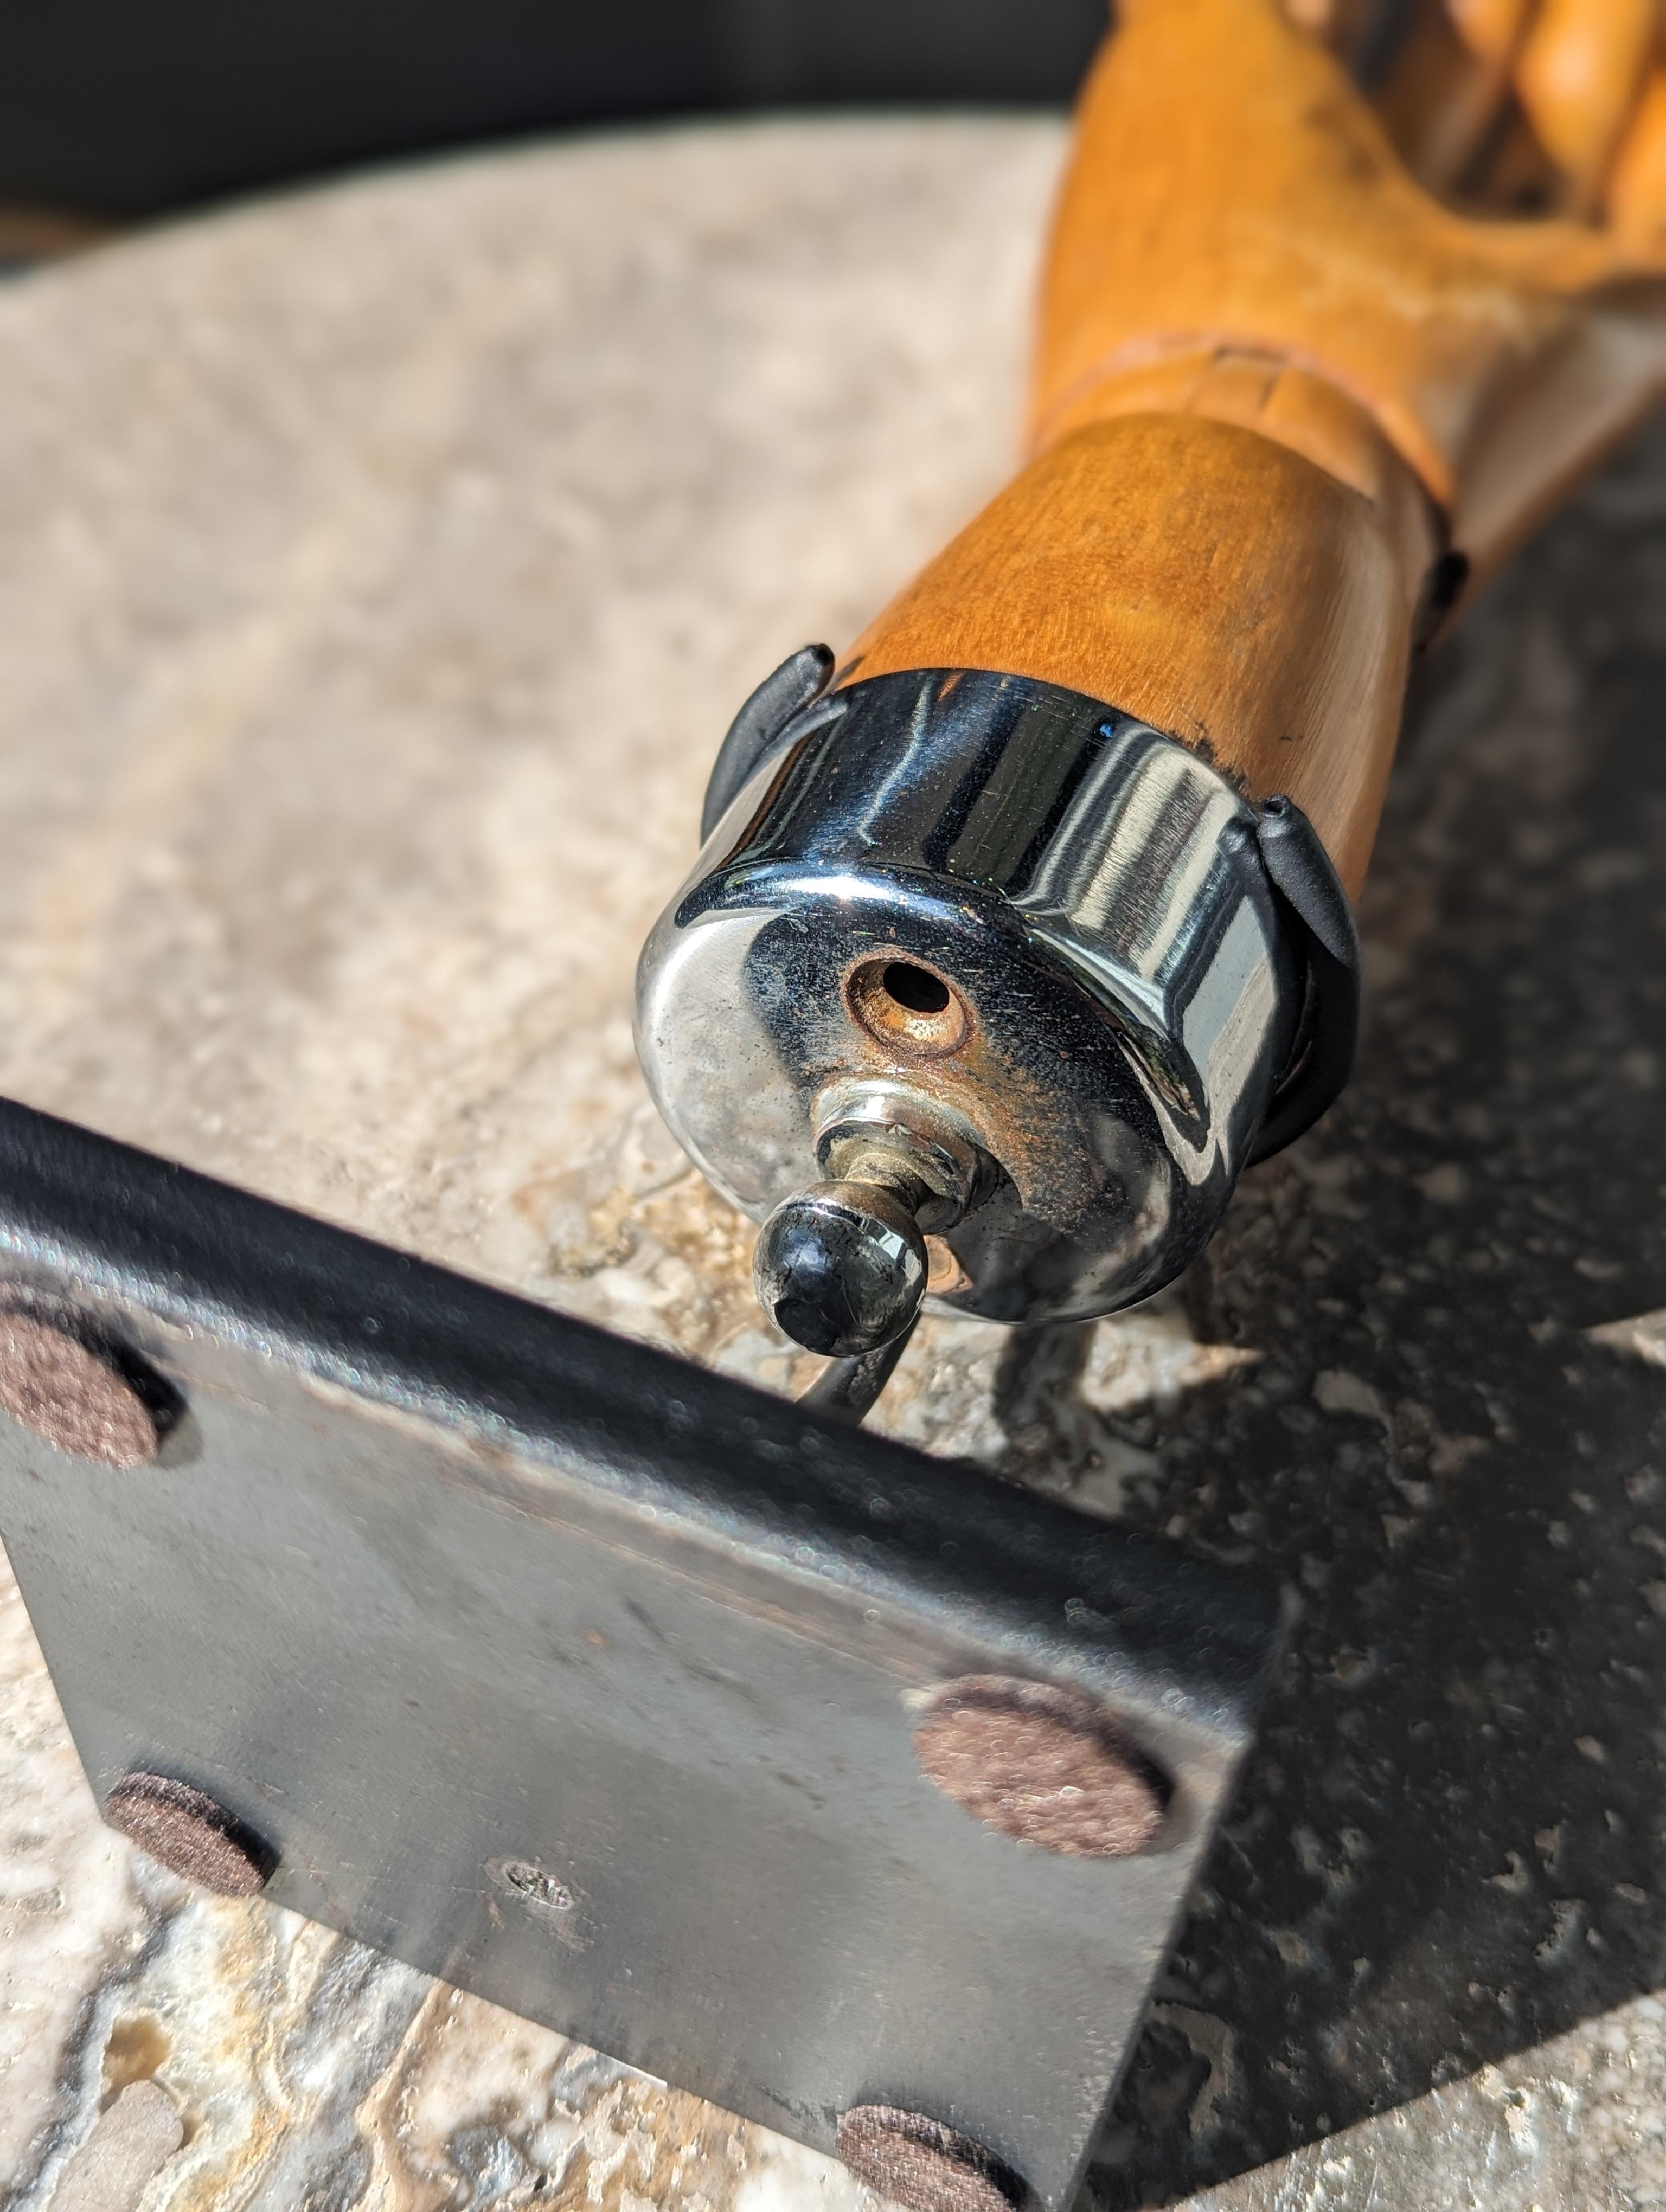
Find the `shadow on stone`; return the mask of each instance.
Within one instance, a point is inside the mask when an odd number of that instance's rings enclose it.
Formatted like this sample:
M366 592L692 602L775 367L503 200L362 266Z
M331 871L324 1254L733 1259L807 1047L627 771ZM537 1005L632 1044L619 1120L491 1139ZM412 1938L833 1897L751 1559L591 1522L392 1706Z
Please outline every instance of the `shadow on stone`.
M1548 533L1421 672L1365 909L1371 981L1362 1064L1344 1103L1290 1155L1250 1176L1191 1296L1201 1334L1262 1350L1258 1364L1183 1400L1158 1422L1158 1472L1130 1489L1130 1516L1236 1559L1251 1553L1300 1600L1281 1687L1153 2007L1089 2188L1107 2209L1157 2203L1242 2171L1572 2027L1666 1980L1659 1682L1666 1638L1666 1373L1590 1340L1593 1326L1666 1305L1666 752L1659 735L1666 648L1666 437L1656 436ZM1000 1385L1009 1407L1025 1403L1026 1355L1062 1370L1067 1346L1017 1345Z

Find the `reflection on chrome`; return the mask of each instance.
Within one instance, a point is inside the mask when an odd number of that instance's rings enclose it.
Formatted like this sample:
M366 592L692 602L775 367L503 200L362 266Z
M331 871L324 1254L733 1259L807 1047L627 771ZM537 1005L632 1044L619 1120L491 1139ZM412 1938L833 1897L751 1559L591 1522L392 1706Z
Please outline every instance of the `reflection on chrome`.
M1136 1302L1172 1278L1207 1241L1252 1142L1295 1036L1303 972L1258 854L1251 808L1204 759L1141 723L1060 688L989 673L935 671L880 678L822 700L773 745L727 812L645 949L639 976L638 1047L656 1101L690 1154L719 1187L757 1219L818 1176L817 1143L830 1098L854 1082L878 1082L971 1130L986 1159L979 1201L949 1233L948 1306L1011 1322L1086 1316ZM855 1018L853 976L870 995L885 960L941 980L963 1005L952 1051L927 1052L927 1024Z

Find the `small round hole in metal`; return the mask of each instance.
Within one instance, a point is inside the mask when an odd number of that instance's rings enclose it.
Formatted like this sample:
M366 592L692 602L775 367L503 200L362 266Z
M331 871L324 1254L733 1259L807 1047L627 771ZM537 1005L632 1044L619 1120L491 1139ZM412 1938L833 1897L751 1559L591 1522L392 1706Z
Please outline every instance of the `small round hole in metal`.
M881 956L865 959L854 969L846 982L846 999L853 1018L877 1041L906 1054L934 1057L955 1052L965 1041L973 1025L970 1007L952 982L929 965L912 958Z

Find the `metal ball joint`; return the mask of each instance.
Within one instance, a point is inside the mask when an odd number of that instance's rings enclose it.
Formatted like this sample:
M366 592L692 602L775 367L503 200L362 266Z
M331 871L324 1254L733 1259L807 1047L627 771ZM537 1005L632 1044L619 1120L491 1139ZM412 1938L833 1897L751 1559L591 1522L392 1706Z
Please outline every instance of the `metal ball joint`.
M925 1294L929 1266L923 1235L950 1231L980 1200L986 1184L985 1164L973 1133L955 1116L894 1081L881 1079L840 1085L824 1099L816 1152L826 1179L787 1200L766 1219L756 1249L753 1275L761 1304L785 1334L814 1352L833 1358L865 1358L899 1341L912 1327Z
M825 1358L849 1358L877 1351L902 1334L911 1324L924 1294L927 1271L927 1250L914 1212L897 1191L878 1183L852 1181L820 1182L781 1204L766 1221L757 1246L753 1271L759 1300L784 1334Z

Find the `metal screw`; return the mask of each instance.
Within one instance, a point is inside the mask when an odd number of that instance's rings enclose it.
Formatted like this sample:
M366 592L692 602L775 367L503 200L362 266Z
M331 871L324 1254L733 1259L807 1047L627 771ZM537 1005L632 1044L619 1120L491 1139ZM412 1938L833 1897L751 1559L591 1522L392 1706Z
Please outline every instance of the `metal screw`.
M509 1857L493 1860L486 1869L490 1879L501 1891L536 1917L570 1913L575 1902L569 1887L534 1862Z
M927 1778L986 1826L1031 1846L1070 1856L1120 1857L1147 1850L1161 1829L1170 1790L1166 1778L1128 1739L1113 1716L1085 1695L1034 1681L988 1675L952 1680L934 1692L914 1736L916 1753Z
M1025 2194L1022 2182L1000 2159L975 2140L920 2113L877 2104L854 2107L841 2117L836 2134L836 2154L860 2181L914 2212L1012 2212Z
M262 1890L276 1862L276 1855L213 1798L191 1786L167 1777L134 1771L123 1778L110 1792L104 1808L104 1819L174 1874L225 1897L246 1898Z
M155 1458L160 1439L155 1416L133 1384L117 1367L70 1330L28 1313L0 1311L0 1407L58 1451L124 1469L137 1468Z

